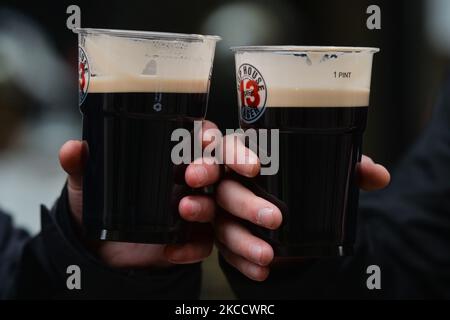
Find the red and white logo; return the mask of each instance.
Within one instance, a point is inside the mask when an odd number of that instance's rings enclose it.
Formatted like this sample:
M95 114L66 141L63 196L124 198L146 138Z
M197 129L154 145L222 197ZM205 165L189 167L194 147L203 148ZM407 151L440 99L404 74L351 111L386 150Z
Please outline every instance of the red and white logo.
M237 75L238 90L240 105L240 115L242 120L247 123L252 123L258 120L264 112L267 98L267 90L265 81L260 72L252 65L245 63L238 68Z
M90 76L89 62L88 61L87 56L84 51L80 46L79 49L79 62L78 66L79 78L79 105L81 106L83 102L87 95L89 86Z

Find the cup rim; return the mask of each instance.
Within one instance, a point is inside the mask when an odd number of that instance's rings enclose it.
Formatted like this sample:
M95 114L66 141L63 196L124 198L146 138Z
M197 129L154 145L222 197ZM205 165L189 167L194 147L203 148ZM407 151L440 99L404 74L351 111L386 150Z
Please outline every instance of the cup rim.
M333 52L354 53L358 53L362 52L367 53L376 53L380 51L380 49L375 47L362 47L340 46L306 46L284 45L279 46L234 46L229 49L235 53L240 52L263 52L278 53L276 52L285 53L292 53L319 52Z
M90 28L74 28L73 31L78 34L98 34L137 39L161 40L180 41L203 41L208 40L219 41L222 39L220 36L214 35L187 34L181 33L159 32L151 31L129 30L112 29Z

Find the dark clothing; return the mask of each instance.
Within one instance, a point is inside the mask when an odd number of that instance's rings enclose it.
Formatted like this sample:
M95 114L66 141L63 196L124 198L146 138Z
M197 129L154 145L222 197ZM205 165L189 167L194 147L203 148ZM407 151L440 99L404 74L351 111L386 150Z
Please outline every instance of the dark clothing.
M198 298L200 294L201 272L199 264L177 266L164 269L132 270L123 270L108 268L86 250L80 243L75 235L68 207L67 191L65 187L62 193L52 210L48 211L45 207L41 207L41 217L42 231L35 237L31 238L25 231L14 228L10 217L0 212L0 298L19 299L160 299L189 299ZM73 264L79 267L81 272L81 290L68 290L66 282L73 271L68 274L66 269Z
M404 159L394 173L390 186L383 191L366 193L361 196L356 251L354 257L338 258L316 259L295 267L272 270L268 280L262 283L257 283L247 279L221 259L221 264L237 296L241 298L264 298L287 299L310 298L450 298L450 80L446 92L440 99L431 121L418 142ZM369 275L365 272L369 265L379 265L381 272L381 290L368 290L366 284Z

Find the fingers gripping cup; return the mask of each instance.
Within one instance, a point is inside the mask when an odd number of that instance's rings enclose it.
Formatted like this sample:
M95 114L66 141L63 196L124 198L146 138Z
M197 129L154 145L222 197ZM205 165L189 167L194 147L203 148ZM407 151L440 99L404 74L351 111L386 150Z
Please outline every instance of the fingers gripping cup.
M190 229L178 214L178 204L182 197L196 191L184 183L184 172L186 165L174 165L171 159L171 149L177 142L171 141L172 132L179 127L193 131L195 120L202 120L206 112L210 78L215 46L220 37L195 35L92 29L78 29L79 45L80 108L83 115L83 138L87 145L88 153L83 180L83 223L86 234L95 239L131 242L156 243L174 243L186 241Z
M276 255L283 257L328 256L342 256L352 254L356 228L356 216L359 193L356 168L361 159L362 136L366 126L373 54L379 50L375 48L330 47L282 47L240 47L232 48L235 54L238 101L241 129L279 129L279 141L271 141L270 147L278 142L279 154L279 171L273 175L261 175L253 179L242 178L242 182L256 194L276 204L283 213L283 224L276 232L250 225L252 232L269 242L273 247Z

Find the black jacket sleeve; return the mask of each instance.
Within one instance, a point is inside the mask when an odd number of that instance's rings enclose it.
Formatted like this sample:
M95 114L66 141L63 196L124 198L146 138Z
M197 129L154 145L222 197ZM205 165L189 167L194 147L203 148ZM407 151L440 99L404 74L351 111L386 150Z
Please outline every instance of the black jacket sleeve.
M23 248L30 237L28 233L24 230L12 227L13 225L11 217L0 211L0 299L4 299L9 290L13 285L13 281L19 264L20 258Z
M247 279L220 258L221 265L238 297L251 298L433 298L450 298L450 106L450 80L423 135L394 172L390 186L383 191L367 193L361 195L356 250L354 257L319 259L309 261L294 267L272 270L268 280L262 283L257 283ZM381 273L381 290L368 290L366 283L369 276L366 268L371 265L379 266Z
M25 231L14 229L10 218L4 214L0 215L0 297L12 299L188 299L198 298L200 293L201 277L201 264L184 265L163 269L134 270L130 269L112 269L103 264L80 244L74 232L68 206L67 191L64 187L62 194L55 204L51 211L41 206L41 231L36 237L30 238ZM68 267L74 265L80 268L81 289L68 289L66 282L72 272L68 272Z

